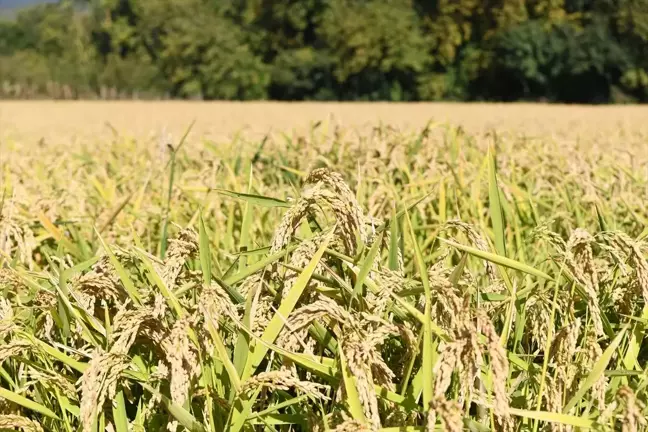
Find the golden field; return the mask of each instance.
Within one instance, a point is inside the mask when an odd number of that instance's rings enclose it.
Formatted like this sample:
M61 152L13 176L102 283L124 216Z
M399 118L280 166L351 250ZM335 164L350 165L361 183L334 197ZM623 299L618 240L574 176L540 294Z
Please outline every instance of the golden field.
M385 431L498 431L647 430L648 292L648 109L637 106L597 107L518 104L371 104L128 102L1 102L0 113L0 430L47 431Z
M175 135L180 135L192 121L197 121L192 136L215 139L228 138L234 133L241 132L257 136L272 133L288 132L295 128L304 132L310 123L320 121L356 129L376 126L379 122L404 130L423 127L430 121L447 122L475 133L490 130L515 130L530 135L553 135L566 137L606 135L610 138L631 134L648 133L648 108L644 106L584 106L525 104L400 103L306 103L245 102L136 102L0 101L0 134L35 138L60 136L92 138L112 134L109 124L121 133L145 138L157 134L165 128Z

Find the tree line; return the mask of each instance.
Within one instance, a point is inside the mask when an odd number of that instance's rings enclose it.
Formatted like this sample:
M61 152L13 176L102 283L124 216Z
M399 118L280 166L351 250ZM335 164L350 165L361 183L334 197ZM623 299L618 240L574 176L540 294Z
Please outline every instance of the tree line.
M106 0L64 1L21 9L14 17L0 20L0 96L6 98L168 98L258 100L378 100L401 101L438 100L477 101L483 100L606 103L643 102L648 101L648 0Z

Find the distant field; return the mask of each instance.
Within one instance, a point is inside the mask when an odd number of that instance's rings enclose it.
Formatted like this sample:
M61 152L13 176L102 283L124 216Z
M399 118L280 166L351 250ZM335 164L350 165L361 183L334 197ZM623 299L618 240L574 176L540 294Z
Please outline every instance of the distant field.
M633 432L647 428L648 350L648 111L645 107L443 104L98 103L0 102L0 430L143 432L153 431L266 432L562 431L591 430ZM195 126L184 144L180 142L184 130L195 119Z
M375 127L380 120L385 124L405 130L422 127L430 120L462 126L472 132L481 132L492 128L502 131L512 130L530 135L555 135L559 137L574 138L578 136L597 137L613 141L618 135L648 133L648 106L578 106L523 104L471 104L431 103L409 104L385 103L258 103L215 102L211 103L188 102L0 102L0 137L7 134L32 138L69 137L98 137L111 135L109 124L121 133L145 137L156 135L164 128L178 137L194 119L196 123L192 137L228 138L233 134L241 131L248 135L260 136L269 132L286 132L293 128L306 131L310 122L322 121L353 128Z

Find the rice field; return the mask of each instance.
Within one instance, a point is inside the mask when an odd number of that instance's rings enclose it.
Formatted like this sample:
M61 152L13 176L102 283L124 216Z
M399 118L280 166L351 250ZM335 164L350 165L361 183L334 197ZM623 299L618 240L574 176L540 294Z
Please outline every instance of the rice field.
M0 111L0 431L337 431L635 431L647 429L648 291L648 109L636 106L610 107L433 104L109 103L3 102Z

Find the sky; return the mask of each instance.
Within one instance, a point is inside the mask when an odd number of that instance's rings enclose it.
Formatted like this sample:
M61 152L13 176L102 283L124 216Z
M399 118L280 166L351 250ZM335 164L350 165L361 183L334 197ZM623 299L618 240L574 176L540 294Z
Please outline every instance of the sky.
M0 9L8 9L27 6L39 3L49 2L53 2L57 0L0 0Z

